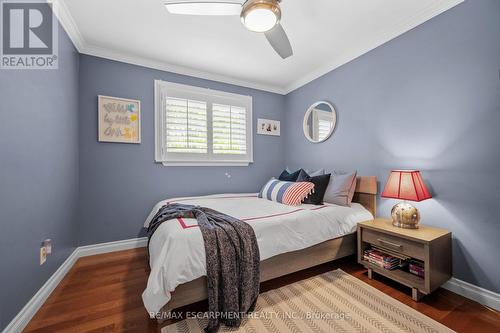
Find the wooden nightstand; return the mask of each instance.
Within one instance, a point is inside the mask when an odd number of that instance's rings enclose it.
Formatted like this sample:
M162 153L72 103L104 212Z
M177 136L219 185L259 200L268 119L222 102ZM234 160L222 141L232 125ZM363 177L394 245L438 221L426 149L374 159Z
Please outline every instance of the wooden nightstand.
M375 220L359 223L357 228L358 262L368 268L368 277L372 279L373 271L412 288L412 298L416 301L420 300L423 294L429 294L451 278L451 232L443 229L420 225L418 229L405 229L394 227L389 219L375 219ZM424 262L424 277L420 277L402 269L389 270L380 267L363 259L363 251L371 247L375 247L391 255L404 259L417 259Z

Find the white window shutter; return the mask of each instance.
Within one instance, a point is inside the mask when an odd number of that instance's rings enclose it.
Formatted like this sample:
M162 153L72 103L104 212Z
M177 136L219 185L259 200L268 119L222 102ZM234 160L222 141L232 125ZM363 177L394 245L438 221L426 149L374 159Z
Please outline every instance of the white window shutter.
M318 132L318 138L326 138L330 132L332 123L331 120L329 120L319 119Z
M208 149L207 138L207 103L202 101L197 101L168 97L165 104L166 112L166 145L167 153L185 153L206 154Z
M214 104L212 106L213 145L213 154L238 154L243 155L247 154L246 111L245 107L240 107L228 105Z

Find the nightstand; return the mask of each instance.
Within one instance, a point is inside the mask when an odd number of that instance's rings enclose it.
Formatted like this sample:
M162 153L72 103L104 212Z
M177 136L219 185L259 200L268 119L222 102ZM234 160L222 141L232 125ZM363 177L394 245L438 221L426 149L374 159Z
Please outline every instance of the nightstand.
M412 288L412 297L416 302L424 295L429 294L451 278L451 233L444 229L431 227L420 224L418 229L404 229L393 226L390 220L378 218L374 220L358 223L357 232L358 262L368 269L368 276L371 280L374 272L380 274L407 286ZM400 269L389 270L381 267L364 259L363 254L367 248L373 248L395 257L407 260L416 259L423 262L424 273L423 277L415 275L406 270Z

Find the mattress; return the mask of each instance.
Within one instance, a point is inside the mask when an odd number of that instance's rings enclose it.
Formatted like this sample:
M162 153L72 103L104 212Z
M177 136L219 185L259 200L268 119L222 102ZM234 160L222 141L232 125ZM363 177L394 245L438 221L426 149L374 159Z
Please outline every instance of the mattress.
M176 198L162 201L155 205L144 224L147 228L153 217L162 206L171 203L198 205L216 210L244 221L251 225L255 232L260 252L260 259L264 260L283 253L300 250L356 231L356 223L372 219L373 215L360 204L354 203L350 208L331 204L290 206L260 198L255 194L245 194L222 194L197 197ZM179 218L163 222L153 235L149 246L151 270L146 288L142 295L143 301L148 312L158 312L171 299L171 294L178 285L191 281L206 275L205 251L202 235L195 219Z

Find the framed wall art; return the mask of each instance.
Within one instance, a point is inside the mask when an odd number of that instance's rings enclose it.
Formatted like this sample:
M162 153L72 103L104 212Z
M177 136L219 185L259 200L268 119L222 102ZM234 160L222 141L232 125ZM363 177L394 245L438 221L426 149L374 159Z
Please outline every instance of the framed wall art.
M141 124L140 101L99 95L98 98L98 142L129 143L141 143Z
M263 119L259 118L257 122L257 133L263 135L281 136L280 135L280 121L276 120Z

